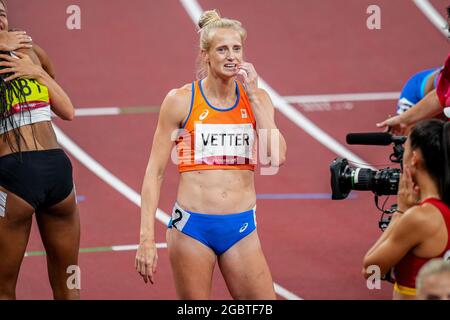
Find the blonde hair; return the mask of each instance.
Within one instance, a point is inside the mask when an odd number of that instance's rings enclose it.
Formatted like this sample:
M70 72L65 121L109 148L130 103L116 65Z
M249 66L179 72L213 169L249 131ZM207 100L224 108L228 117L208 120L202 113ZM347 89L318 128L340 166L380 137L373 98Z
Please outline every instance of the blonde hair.
M450 262L449 260L445 260L441 258L434 258L436 259L432 259L425 264L420 270L416 278L416 288L419 294L423 287L424 280L428 277L435 274L448 273L450 274Z
M247 34L246 30L242 26L240 21L227 18L222 18L216 9L203 12L198 22L198 31L200 34L200 51L209 51L212 41L214 34L215 29L230 29L234 30L238 32L241 38L242 42L244 42L246 38ZM199 55L197 73L197 77L201 79L207 74L207 67L201 60L201 55Z

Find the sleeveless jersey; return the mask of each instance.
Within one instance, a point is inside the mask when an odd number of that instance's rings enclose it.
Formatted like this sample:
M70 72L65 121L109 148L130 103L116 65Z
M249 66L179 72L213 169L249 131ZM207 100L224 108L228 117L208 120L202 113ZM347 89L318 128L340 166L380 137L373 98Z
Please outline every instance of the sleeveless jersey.
M411 288L415 288L416 277L419 271L423 265L433 258L424 258L418 257L410 250L404 258L395 266L394 271L396 282L401 286ZM421 204L429 203L438 208L442 215L445 221L446 227L449 234L449 238L446 247L443 252L436 257L435 258L444 256L446 252L450 250L450 209L445 203L440 200L434 198L425 199Z
M236 95L235 105L226 109L222 109L212 105L207 99L202 88L202 80L192 82L192 94L190 110L188 116L181 129L177 141L178 167L180 172L203 170L254 170L256 162L256 124L249 100L241 82L235 81Z
M47 86L40 84L37 80L20 78L10 83L14 88L5 93L7 108L0 115L0 135L19 127L39 122L51 120L51 103ZM16 92L20 89L25 97L26 101L20 101Z

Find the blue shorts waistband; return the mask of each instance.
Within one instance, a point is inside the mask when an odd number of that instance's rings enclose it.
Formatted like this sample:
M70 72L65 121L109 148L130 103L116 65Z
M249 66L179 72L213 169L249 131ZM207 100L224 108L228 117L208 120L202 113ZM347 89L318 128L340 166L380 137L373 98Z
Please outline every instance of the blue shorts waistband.
M237 213L217 214L202 213L190 211L183 209L176 201L175 206L187 212L191 215L193 216L204 217L214 218L221 219L226 219L235 216L250 214L254 214L256 211L256 205L251 209L241 212Z

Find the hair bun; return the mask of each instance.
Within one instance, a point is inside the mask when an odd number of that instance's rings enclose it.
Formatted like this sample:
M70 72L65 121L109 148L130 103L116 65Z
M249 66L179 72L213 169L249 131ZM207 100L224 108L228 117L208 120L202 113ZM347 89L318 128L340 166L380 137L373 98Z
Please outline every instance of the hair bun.
M202 29L213 22L216 21L220 20L221 18L220 14L215 9L213 10L204 11L199 20L198 25L199 28Z

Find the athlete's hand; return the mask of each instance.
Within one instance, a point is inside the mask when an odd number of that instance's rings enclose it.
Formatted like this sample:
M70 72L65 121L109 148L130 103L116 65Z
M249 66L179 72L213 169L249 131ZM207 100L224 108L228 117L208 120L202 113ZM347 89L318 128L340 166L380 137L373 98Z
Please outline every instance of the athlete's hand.
M12 31L10 32L6 31L0 31L0 51L12 51L24 48L32 48L32 38L27 35L25 31Z
M156 272L157 262L158 258L156 246L155 241L149 242L141 242L138 248L135 260L135 267L138 272L143 278L145 283L149 281L154 285L154 275Z
M420 190L418 185L413 181L410 168L406 166L403 171L400 177L398 193L397 194L398 209L402 212L404 212L410 208L418 204L419 198L419 192Z
M388 131L394 135L405 135L408 129L408 125L404 123L403 118L399 115L397 115L393 117L390 117L382 122L381 123L377 123L377 127L380 128L386 128L387 130Z
M242 79L242 83L245 85L248 97L251 101L257 94L258 90L258 75L252 63L243 62L237 66L238 70L237 77Z
M45 72L41 66L34 64L30 57L28 55L18 52L13 52L17 57L13 57L9 55L0 54L0 59L4 61L0 61L0 67L5 67L0 70L0 74L4 74L13 73L8 77L3 80L5 81L10 81L17 78L35 79L38 80Z

